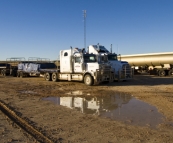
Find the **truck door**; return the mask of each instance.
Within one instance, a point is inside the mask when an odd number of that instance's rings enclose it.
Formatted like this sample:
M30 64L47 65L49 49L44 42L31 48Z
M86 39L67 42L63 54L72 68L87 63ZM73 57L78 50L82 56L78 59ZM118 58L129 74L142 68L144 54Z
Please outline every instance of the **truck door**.
M81 56L79 57L74 57L74 71L75 73L79 73L83 72L83 66L82 57Z
M71 51L69 50L64 50L60 52L60 71L63 73L72 73L72 69L71 58Z

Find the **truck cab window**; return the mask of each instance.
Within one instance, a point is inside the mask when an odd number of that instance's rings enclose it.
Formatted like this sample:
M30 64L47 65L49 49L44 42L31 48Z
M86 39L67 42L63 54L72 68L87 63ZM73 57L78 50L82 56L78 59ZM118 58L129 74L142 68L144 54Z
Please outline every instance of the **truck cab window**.
M81 61L81 57L75 57L75 63L80 63Z
M117 60L117 55L108 55L108 60Z
M68 53L66 52L65 51L64 56L68 56Z
M84 55L84 61L85 63L89 63L96 62L96 56L92 55L88 56L90 55L86 55L85 57Z

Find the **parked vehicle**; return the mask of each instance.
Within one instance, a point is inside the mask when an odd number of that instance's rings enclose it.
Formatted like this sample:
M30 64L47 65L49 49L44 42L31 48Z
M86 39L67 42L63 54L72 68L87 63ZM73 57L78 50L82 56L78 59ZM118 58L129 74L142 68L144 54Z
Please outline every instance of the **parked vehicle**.
M4 63L0 63L0 72L2 76L5 76L10 74L10 64Z
M43 58L32 57L28 58L28 61L25 61L18 64L17 77L22 77L20 78L24 77L35 76L40 76L41 73L46 70L56 69L57 68L55 64L56 63L51 62L49 59Z
M60 64L59 68L52 70L41 70L40 73L44 76L45 80L50 81L52 81L51 80L55 82L60 80L77 81L82 81L87 85L99 84L100 83L104 81L108 81L109 82L113 81L114 77L114 73L112 70L111 65L106 62L100 62L100 58L98 55L92 54L87 54L85 50L86 49L82 49L74 48L73 50L71 46L71 49L67 50L61 50L60 53Z
M3 76L14 76L14 78L17 74L17 70L18 68L17 67L19 62L24 61L25 61L25 58L21 57L14 57L16 58L12 57L14 58L7 58L6 61L1 62L0 65L0 74Z
M143 54L127 55L121 56L121 59L124 60L128 61L130 65L134 68L136 72L141 72L139 73L146 72L150 72L148 73L160 76L164 76L168 75L169 76L173 76L173 52L166 52L164 53L153 53Z
M98 44L96 45L90 45L88 48L89 53L91 54L91 53L99 55L104 57L106 54L108 58L108 60L114 70L115 75L115 79L113 80L128 80L133 78L133 69L132 71L131 67L127 61L119 61L117 57L117 54L113 53L108 51L104 46Z

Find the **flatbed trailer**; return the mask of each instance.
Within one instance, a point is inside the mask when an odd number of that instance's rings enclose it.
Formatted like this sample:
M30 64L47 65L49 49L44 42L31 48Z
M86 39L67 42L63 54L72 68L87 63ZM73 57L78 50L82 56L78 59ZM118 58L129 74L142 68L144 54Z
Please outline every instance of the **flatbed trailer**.
M49 71L58 69L57 68L57 67L53 61L52 63L49 59L43 58L37 58L33 57L35 58L29 58L28 61L24 62L22 62L18 64L17 77L22 77L35 76L39 76L44 72L49 70Z

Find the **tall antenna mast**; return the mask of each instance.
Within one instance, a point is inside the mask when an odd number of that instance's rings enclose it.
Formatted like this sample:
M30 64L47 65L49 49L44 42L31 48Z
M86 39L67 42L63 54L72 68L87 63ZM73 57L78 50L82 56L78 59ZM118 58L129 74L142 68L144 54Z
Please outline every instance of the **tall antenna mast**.
M119 52L119 48L117 43L117 56Z
M83 10L84 22L84 48L86 48L86 10Z

